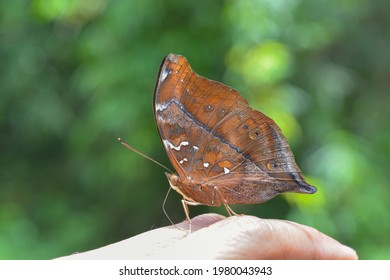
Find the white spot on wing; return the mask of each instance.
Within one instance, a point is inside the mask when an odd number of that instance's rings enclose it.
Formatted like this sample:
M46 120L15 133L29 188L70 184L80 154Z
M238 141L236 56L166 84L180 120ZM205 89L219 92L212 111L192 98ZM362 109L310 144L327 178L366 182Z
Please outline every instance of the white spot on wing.
M210 165L208 164L210 163L206 162L202 164L204 165L203 166L206 168Z
M174 150L180 151L180 150L182 146L186 146L190 144L189 143L188 141L184 141L179 144L178 146L174 146L172 143L167 140L163 140L164 144L166 147L170 147L172 149L176 149Z
M230 173L230 170L228 168L224 167L223 170L224 168L224 173L226 174Z
M188 159L186 158L184 158L178 162L181 164L183 164L183 163L188 161Z
M193 146L193 149L197 151L198 149L199 151L199 147L195 146Z
M167 108L170 103L169 102L166 102L162 103L158 103L155 105L156 111L163 111Z
M164 82L164 81L167 77L168 75L172 73L172 71L167 69L165 66L162 71L161 76L160 82Z

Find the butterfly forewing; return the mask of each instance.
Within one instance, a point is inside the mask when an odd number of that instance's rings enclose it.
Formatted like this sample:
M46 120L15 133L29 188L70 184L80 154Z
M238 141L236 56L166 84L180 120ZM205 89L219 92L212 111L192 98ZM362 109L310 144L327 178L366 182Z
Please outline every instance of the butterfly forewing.
M316 189L305 182L297 165L287 142L277 125L269 118L263 114L250 108L246 100L233 89L220 83L203 78L192 71L185 57L174 55L170 55L164 59L160 69L155 91L154 102L154 108L156 120L160 135L169 158L182 181L182 185L178 186L185 195L195 201L212 205L215 198L213 188L217 187L227 203L258 203L268 200L280 192L289 191L311 193Z

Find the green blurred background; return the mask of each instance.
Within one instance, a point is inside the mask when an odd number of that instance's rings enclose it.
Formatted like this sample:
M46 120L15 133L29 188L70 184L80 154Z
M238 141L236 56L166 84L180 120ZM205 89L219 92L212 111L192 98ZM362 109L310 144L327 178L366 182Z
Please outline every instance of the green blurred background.
M163 199L169 187L163 169L121 146L117 141L118 135L138 149L165 164L169 164L155 126L152 108L152 98L157 70L163 57L171 52L185 55L197 73L234 87L248 100L251 106L267 114L279 124L289 141L298 163L309 182L320 189L315 195L285 194L261 205L232 206L236 211L261 217L287 219L310 225L356 249L361 259L390 259L389 177L390 133L389 129L390 49L390 2L354 0L190 1L171 0L159 1L116 1L102 0L80 1L58 0L36 0L32 1L0 1L0 10L0 255L0 259L47 259L96 248L169 223L162 210ZM177 222L184 219L179 194L171 193L166 206L171 219ZM191 216L211 211L226 214L223 208L191 207Z

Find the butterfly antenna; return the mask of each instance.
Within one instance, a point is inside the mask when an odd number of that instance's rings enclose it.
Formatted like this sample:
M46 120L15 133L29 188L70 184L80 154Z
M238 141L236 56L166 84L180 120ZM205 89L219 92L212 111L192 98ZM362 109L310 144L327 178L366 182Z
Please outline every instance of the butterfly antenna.
M136 153L149 160L155 163L165 169L171 173L173 173L170 169L165 166L152 158L144 154L128 144L123 140L121 139L123 138L118 137L118 141L125 147Z
M123 138L118 137L118 141L125 147L136 153L153 162L157 164L171 173L173 173L171 170L157 161L144 154L128 144L123 140L121 139ZM165 215L173 226L178 229L181 230L185 230L176 226L176 224L172 221L167 212L165 208L165 205L167 201L168 196L171 190L171 187L170 187L167 192L164 199L162 207L163 211Z

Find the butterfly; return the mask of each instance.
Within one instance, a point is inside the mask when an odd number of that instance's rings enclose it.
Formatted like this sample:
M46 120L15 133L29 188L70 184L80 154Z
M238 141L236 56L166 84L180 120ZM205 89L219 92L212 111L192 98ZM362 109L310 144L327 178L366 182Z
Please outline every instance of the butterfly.
M236 215L228 204L256 204L265 202L282 192L292 192L310 194L315 193L317 189L307 183L295 161L288 143L282 132L275 122L264 114L249 107L248 102L234 89L221 83L200 76L192 70L186 58L180 55L170 54L162 61L157 78L154 94L154 114L160 137L170 161L177 173L166 173L171 188L183 196L182 202L187 220L190 221L188 206L199 205L219 206L224 205L230 215Z

